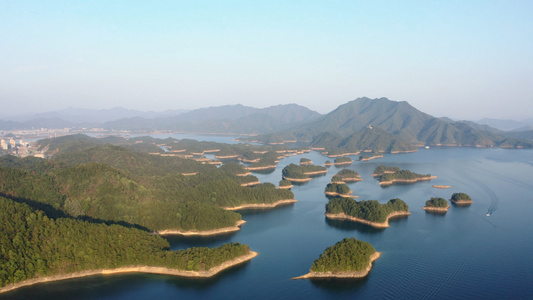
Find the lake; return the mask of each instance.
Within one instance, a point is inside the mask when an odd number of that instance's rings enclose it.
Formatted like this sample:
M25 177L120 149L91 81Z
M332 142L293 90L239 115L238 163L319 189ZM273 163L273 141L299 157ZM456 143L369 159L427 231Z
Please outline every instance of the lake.
M355 161L349 168L356 170L365 180L348 184L360 200L374 199L384 203L393 198L400 198L408 204L413 215L390 221L391 228L377 229L355 223L325 220L324 207L328 200L324 195L324 188L340 167L330 166L327 174L292 189L298 202L292 205L270 210L243 211L243 219L247 221L238 233L208 238L168 237L172 249L182 249L193 246L216 246L233 241L247 244L260 255L248 263L226 271L211 279L189 279L150 274L102 275L36 285L0 295L0 299L28 298L53 299L276 299L284 298L311 299L533 299L533 150L517 150L458 148L431 148L412 153L387 155L383 158L364 162ZM383 254L375 263L368 277L360 280L327 280L323 281L295 280L290 278L307 273L312 263L324 250L345 237L353 237L370 243ZM430 173L439 177L427 182L381 187L371 175L375 167L381 164L395 166L424 174ZM452 206L446 214L431 214L421 209L430 197L450 198L453 192L464 192L472 197L475 203L468 207ZM316 165L332 159L312 152L282 159L276 170L268 174L254 174L263 182L271 182L277 185L281 178L281 168L290 163L298 163L301 157L310 158ZM452 185L451 189L435 189L433 185ZM490 209L493 215L485 216Z

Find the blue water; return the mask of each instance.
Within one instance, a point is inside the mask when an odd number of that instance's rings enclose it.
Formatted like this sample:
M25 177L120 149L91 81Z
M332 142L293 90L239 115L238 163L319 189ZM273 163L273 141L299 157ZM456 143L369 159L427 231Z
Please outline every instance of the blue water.
M359 172L364 181L348 185L362 199L376 199L383 203L392 198L401 198L410 206L411 216L391 221L391 227L381 230L349 222L329 221L324 218L324 206L328 200L322 192L332 176L342 168L330 167L327 175L316 177L312 181L292 188L298 202L292 205L271 210L243 212L243 217L247 222L238 233L210 238L168 238L173 249L181 249L193 246L214 246L234 241L247 244L260 255L248 263L226 271L211 279L187 279L161 275L135 274L90 277L36 285L0 295L1 299L24 298L55 299L174 299L208 298L213 299L332 299L533 299L533 150L517 150L454 148L432 148L406 154L387 155L381 159L364 162L355 162L349 167ZM292 280L289 278L307 273L312 263L326 247L333 245L344 237L353 237L370 243L382 254L366 279L352 281L326 281ZM423 174L430 173L439 177L431 181L407 185L395 185L383 188L370 176L375 167L380 164L395 166ZM435 196L449 199L453 192L465 192L473 198L474 204L468 207L453 207L445 214L430 214L421 209L427 199ZM282 159L276 170L269 174L254 174L263 182L279 183L282 169L288 163L298 163L301 157L309 158L319 165L329 159L315 152ZM451 189L434 189L432 184L451 185ZM492 210L492 216L486 217L487 210Z

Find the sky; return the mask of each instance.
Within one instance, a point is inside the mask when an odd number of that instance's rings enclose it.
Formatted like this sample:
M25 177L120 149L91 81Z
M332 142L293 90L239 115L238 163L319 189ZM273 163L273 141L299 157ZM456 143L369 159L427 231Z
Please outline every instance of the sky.
M533 118L533 1L452 1L288 1L112 1L50 1L0 0L0 116L51 111L69 107L99 109L121 107L146 111L162 111L170 109L191 109L232 104L241 104L258 108L281 104L296 103L322 113L328 113L340 105L360 97L381 98L408 102L414 107L433 116L473 120L484 118L517 119Z

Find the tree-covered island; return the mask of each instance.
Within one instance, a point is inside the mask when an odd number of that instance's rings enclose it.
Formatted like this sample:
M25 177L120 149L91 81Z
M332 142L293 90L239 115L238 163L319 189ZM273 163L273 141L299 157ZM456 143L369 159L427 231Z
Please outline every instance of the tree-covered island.
M472 204L473 202L473 201L469 195L465 193L453 193L450 200L453 203L460 206L467 206Z
M313 175L323 174L327 173L327 169L325 167L316 165L306 165L304 166L293 164L292 163L283 168L282 173L283 179L288 180L292 182L306 182L311 180Z
M338 172L337 172L335 176L339 176L343 182L354 182L361 181L363 180L357 171L350 169L343 169Z
M352 164L352 159L350 157L346 156L341 156L343 157L338 157L334 159L333 165L340 166L344 165L348 165Z
M309 273L302 276L291 278L294 279L305 279L309 278L313 279L326 278L362 278L368 275L373 263L380 255L369 243L357 240L354 238L344 238L333 246L326 248L324 252L313 262Z
M186 250L170 251L168 242L161 237L139 229L116 224L110 225L100 222L85 221L77 218L51 216L40 210L16 200L0 197L0 281L0 293L24 286L45 282L101 274L132 272L154 273L190 277L210 277L225 269L249 260L258 255L246 245L237 243L225 244L216 248L191 248Z
M450 206L447 201L443 198L437 197L431 197L431 199L426 201L425 205L423 209L429 212L447 212Z
M356 196L350 195L353 193L347 185L343 183L328 183L325 189L325 194L330 197L335 196L345 197L358 198L358 196Z
M378 166L374 172L372 176L379 177L380 185L384 186L391 185L395 183L414 183L420 181L424 181L433 179L438 177L428 174L420 174L407 170L402 170L396 167L392 167Z
M375 200L369 200L357 201L350 198L336 197L332 197L326 205L326 218L333 219L348 220L365 224L378 228L384 228L389 227L389 219L398 216L406 216L410 215L409 208L407 204L400 199L390 199L387 204L382 204Z

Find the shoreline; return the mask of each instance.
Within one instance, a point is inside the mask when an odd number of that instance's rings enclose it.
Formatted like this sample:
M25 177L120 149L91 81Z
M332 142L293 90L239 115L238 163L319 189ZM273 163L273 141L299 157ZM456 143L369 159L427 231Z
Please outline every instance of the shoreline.
M312 180L312 178L308 177L310 178L291 178L283 176L282 177L283 179L288 180L292 182L307 182Z
M348 194L342 194L335 192L326 192L324 193L328 196L337 196L345 198L359 198L359 196L353 195L351 194L355 191L350 191L350 193Z
M426 206L422 207L422 209L428 212L436 212L440 213L447 212L450 206L449 204L447 207L430 207Z
M456 205L461 206L465 206L470 205L474 203L472 200L456 200L450 199L451 202Z
M234 207L223 207L223 209L229 210L233 211L243 209L259 209L274 208L278 206L280 206L292 204L298 202L298 200L294 199L287 199L283 200L279 200L275 202L271 203L250 204L246 204Z
M371 156L366 158L362 158L358 160L360 161L367 161L375 159L381 158L385 157L383 155L379 155L377 156Z
M172 230L168 229L166 230L158 231L155 233L162 236L169 235L193 236L207 236L223 234L228 233L235 232L240 230L240 226L247 222L244 220L238 220L234 226L226 227L215 229L203 231L194 230L190 231Z
M444 189L451 188L451 186L447 185L433 185L431 186L435 188Z
M290 189L294 187L294 185L290 184L292 185L278 186L278 189Z
M394 179L390 181L386 181L378 183L381 185L391 185L395 183L415 183L419 181L426 181L431 180L437 178L437 176L431 176L427 177L423 177L414 179Z
M381 256L381 252L375 251L370 257L370 261L367 267L362 271L351 271L335 273L331 272L315 272L311 271L304 275L296 277L291 278L291 280L306 279L310 279L333 278L351 278L353 279L366 277L369 273L372 267L373 262Z
M225 262L206 271L190 271L151 266L130 266L111 269L102 269L83 271L68 274L47 276L47 277L36 278L27 280L0 288L0 294L6 292L17 289L22 287L29 286L41 283L50 282L97 275L108 275L124 273L146 273L177 276L181 277L204 278L212 277L224 270L251 260L259 254L254 251L249 251L249 253Z
M267 165L269 166L253 167L245 167L246 170L251 171L259 170L274 169L278 166L274 165Z
M243 187L244 187L252 186L257 185L262 183L259 181L255 181L253 182L243 183L239 184Z
M322 171L304 172L303 174L313 176L311 175L325 174L329 171L326 170L322 170Z
M407 216L411 215L411 213L407 211L396 211L398 212L393 212L388 215L385 221L386 222L376 222L370 221L355 217L347 215L344 212L339 214L331 214L325 213L326 218L340 220L347 220L356 222L371 226L375 228L386 228L390 227L389 222L390 219L396 217L403 216Z

